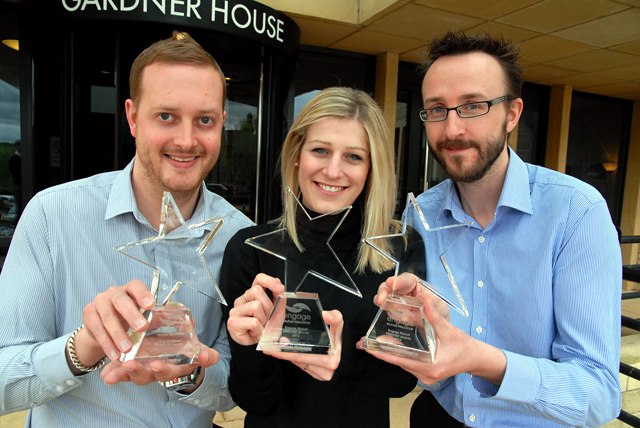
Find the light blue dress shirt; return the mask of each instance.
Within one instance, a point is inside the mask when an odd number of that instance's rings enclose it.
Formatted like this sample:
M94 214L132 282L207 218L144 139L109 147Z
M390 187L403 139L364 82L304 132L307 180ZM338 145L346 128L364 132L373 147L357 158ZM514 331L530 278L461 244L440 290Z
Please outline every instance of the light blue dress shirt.
M544 168L525 163L509 148L510 160L505 182L493 220L484 229L463 211L454 184L449 179L420 195L417 200L425 215L434 222L431 227L471 222L471 227L461 234L458 227L445 232L439 251L444 251L470 315L467 319L457 312L451 310L451 323L476 339L501 349L507 357L507 368L502 384L498 387L468 374L461 374L431 386L425 385L451 415L469 426L480 427L527 427L598 426L617 417L621 407L619 376L622 266L619 242L606 202L596 189L572 177ZM433 282L443 284L447 281L438 257L430 257L427 247L428 268Z
M70 371L65 358L65 346L70 333L82 323L82 309L99 293L114 285L123 285L136 278L150 284L152 273L150 268L114 251L115 246L158 235L137 208L131 184L132 161L124 170L106 173L56 186L40 192L30 201L20 219L0 276L0 414L31 408L26 424L38 427L210 427L216 411L226 411L234 406L227 386L230 356L227 333L219 302L182 287L174 299L191 308L200 341L216 349L220 355L219 362L206 370L203 384L190 395L170 392L156 382L141 387L129 382L106 386L97 371L77 377ZM224 246L237 230L253 224L250 220L221 197L207 190L203 184L200 198L189 224L220 216L225 220L208 250L204 254L210 270L218 278ZM158 300L162 301L171 287L161 283Z

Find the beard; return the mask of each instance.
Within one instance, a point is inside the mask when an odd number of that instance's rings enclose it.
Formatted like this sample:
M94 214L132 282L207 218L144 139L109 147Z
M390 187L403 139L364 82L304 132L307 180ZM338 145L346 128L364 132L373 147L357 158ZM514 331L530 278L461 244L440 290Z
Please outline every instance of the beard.
M506 143L507 137L506 121L502 127L499 135L490 137L482 143L474 140L467 141L461 140L445 140L437 142L432 151L433 156L436 160L443 168L452 180L463 183L471 183L482 179L492 167L502 152ZM477 162L469 167L465 167L465 157L454 155L448 164L442 153L447 149L461 149L464 148L475 148L479 156Z
M139 161L142 167L141 171L145 177L145 181L158 191L169 191L176 199L180 195L188 195L199 191L202 182L205 178L217 159L215 157L207 160L202 152L189 152L176 148L172 148L171 153L179 155L199 155L202 162L206 162L212 164L204 166L200 165L188 170L176 171L166 166L163 168L163 158L166 152L155 149L154 147L136 140L136 162Z

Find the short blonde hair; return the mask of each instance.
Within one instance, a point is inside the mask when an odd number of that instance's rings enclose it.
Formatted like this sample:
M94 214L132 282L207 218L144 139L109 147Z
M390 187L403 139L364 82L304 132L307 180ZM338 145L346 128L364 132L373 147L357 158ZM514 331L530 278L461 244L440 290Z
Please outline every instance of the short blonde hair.
M145 68L150 65L157 62L194 64L213 67L219 75L222 83L222 107L224 108L226 96L226 82L224 74L216 60L199 44L186 32L173 31L172 36L169 38L157 41L140 53L134 61L130 70L129 82L130 86L130 97L135 103L140 95L140 90L142 79L142 74Z
M297 234L295 219L298 203L292 203L287 191L288 187L299 199L300 195L296 164L299 159L305 137L310 126L326 118L355 119L361 124L365 132L369 146L371 163L364 191L363 222L361 230L362 237L388 235L392 224L397 230L397 222L393 221L396 199L395 155L392 137L379 106L367 93L357 89L342 87L329 87L316 94L303 108L289 130L282 148L280 163L284 212L280 220L281 227L286 227L289 234L298 247L302 249ZM391 262L362 241L359 245L356 272L362 272L368 267L375 272L379 273L390 268Z

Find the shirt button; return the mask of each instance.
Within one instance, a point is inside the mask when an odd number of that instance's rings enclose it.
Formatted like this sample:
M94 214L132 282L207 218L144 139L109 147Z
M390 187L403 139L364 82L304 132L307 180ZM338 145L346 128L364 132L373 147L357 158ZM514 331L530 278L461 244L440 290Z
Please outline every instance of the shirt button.
M65 383L70 386L75 384L75 381L71 380L66 380Z
M475 331L479 334L481 334L483 332L483 328L481 326L477 326L479 327L476 327Z
M475 414L471 414L469 417L469 419L471 422L475 422L476 418Z
M480 288L482 288L484 286L484 282L481 280L477 282L477 286Z
M480 243L484 243L485 242L485 238L484 236L480 236L478 239Z

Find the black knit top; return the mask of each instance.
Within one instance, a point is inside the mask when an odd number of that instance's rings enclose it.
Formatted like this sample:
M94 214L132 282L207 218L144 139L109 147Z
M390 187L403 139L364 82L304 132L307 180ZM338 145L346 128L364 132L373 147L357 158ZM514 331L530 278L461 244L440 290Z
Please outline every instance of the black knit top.
M246 413L245 427L389 427L389 397L403 397L416 386L416 378L396 366L385 363L356 348L355 343L365 335L379 308L372 303L378 287L393 271L377 274L368 271L360 275L354 273L358 247L361 237L361 207L355 205L331 240L331 246L353 279L363 296L358 297L315 277L308 277L299 291L318 292L324 310L337 309L343 314L344 322L341 362L331 381L318 381L291 363L265 355L253 346L242 346L229 339L232 353L230 381L230 389L233 399ZM257 273L264 273L284 280L284 262L272 255L245 244L245 239L276 230L273 223L242 229L227 244L222 266L220 285L226 300L231 304L250 287ZM297 216L297 231L305 250L302 257L312 265L322 264L335 266L335 259L326 245L328 236L334 231L337 221L336 216L328 216L311 221L303 214ZM313 219L318 214L308 212ZM285 284L290 292L290 284Z

